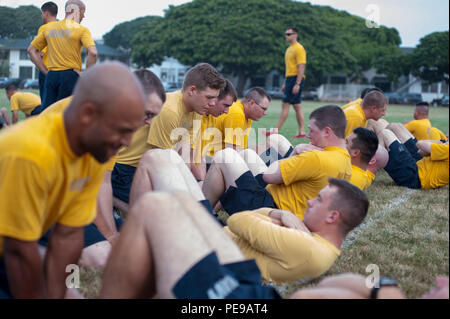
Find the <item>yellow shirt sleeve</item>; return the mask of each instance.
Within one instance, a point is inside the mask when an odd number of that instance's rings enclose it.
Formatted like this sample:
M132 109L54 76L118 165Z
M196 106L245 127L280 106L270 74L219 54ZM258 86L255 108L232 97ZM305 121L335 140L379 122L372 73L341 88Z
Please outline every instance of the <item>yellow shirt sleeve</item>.
M158 116L153 119L152 124L150 128L149 139L148 138L149 144L158 148L167 149L173 147L175 143L170 138L172 133L174 129L178 128L179 120L177 114L171 110L167 108L163 107L161 111Z
M294 156L290 158L280 161L280 169L284 184L287 186L298 181L307 180L316 176L321 173L320 165L320 161L319 157L315 153L315 151L308 151L298 155Z
M301 46L297 48L295 52L295 57L297 65L304 64L306 64L307 63L306 58L306 50Z
M347 108L344 112L346 116L347 124L345 134L345 138L346 138L351 135L355 128L361 127L365 128L367 125L367 120L358 112L352 108Z
M81 40L82 46L86 49L92 46L95 46L95 43L92 38L91 33L88 28L84 28L83 32L81 36Z
M449 145L439 144L432 144L431 147L431 160L434 161L440 161L449 160Z
M443 140L447 140L447 138L445 134L441 131L438 129L434 127L433 126L430 130L430 140L434 140L438 141Z
M33 241L37 240L42 236L44 220L44 212L47 196L48 188L46 173L35 163L29 160L12 157L5 157L0 160L0 176L2 176L0 183L0 235L9 237L25 241ZM1 252L3 247L0 247Z
M11 111L15 111L20 109L19 106L19 97L18 93L17 93L13 95L10 100L11 110Z
M31 43L31 45L37 49L38 51L42 51L43 49L47 47L47 43L44 32L40 32L37 36Z

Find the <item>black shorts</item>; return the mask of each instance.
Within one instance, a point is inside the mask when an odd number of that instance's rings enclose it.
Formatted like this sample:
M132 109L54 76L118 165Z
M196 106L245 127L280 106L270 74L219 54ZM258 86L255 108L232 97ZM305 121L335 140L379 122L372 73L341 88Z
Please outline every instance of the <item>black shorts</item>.
M231 186L228 189L220 199L223 207L227 213L231 215L237 212L240 212L248 210L253 210L261 208L277 208L271 195L258 181L249 170L236 180L237 187Z
M294 77L287 77L285 83L285 88L283 102L293 104L291 105L301 104L302 100L302 94L304 87L305 83L305 79L302 79L302 80L298 94L294 95L293 96L292 91L295 85L297 80L297 76L292 76Z
M418 169L416 162L416 160L408 150L405 145L395 141L389 147L389 160L385 170L387 172L397 185L406 187L414 189L421 189L421 183L419 178Z
M224 265L220 264L215 253L211 253L191 268L177 283L172 290L177 299L281 299L280 295L276 292L274 288L262 285L260 272L254 260L246 261Z
M407 149L416 162L421 160L422 158L422 156L418 153L419 151L416 145L418 141L414 138L412 138L403 144Z
M129 203L130 192L136 168L132 166L116 163L112 172L111 177L111 181L113 192L113 196L127 203Z
M6 271L6 267L3 258L0 258L0 299L12 299L12 296L8 282Z
M276 151L273 147L271 147L259 156L265 162L266 166L270 166L273 163L280 160L288 158L292 153L294 151L294 147L293 149L292 145L284 157Z

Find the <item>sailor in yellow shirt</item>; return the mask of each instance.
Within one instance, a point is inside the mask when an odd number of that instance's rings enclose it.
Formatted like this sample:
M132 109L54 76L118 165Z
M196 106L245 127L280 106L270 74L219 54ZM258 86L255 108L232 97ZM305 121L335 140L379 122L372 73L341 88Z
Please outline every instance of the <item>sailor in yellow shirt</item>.
M361 93L361 94L360 98L350 102L342 107L343 110L355 106L361 106L363 101L363 100L367 94L373 91L377 91L382 92L381 90L375 87L371 88L365 88Z
M383 93L379 91L373 91L368 93L363 100L361 106L356 105L349 107L344 110L347 121L347 125L345 133L346 138L352 133L355 128L360 127L367 127L367 121L370 119L377 121L386 114L387 106L387 100Z
M214 106L221 90L225 85L225 81L215 69L214 67L206 63L202 63L197 65L188 71L185 77L182 90L167 94L167 98L159 115L155 117L151 126L149 136L148 142L154 148L159 148L166 149L171 148L179 152L185 162L199 181L204 179L203 171L199 168L201 161L202 153L201 128L202 116L206 114L209 108Z
M443 132L438 129L434 127L433 126L430 130L430 133L429 140L441 141L444 142L448 140L448 138Z
M221 133L222 139L219 145L215 145L214 150L216 151L227 148L231 148L240 151L248 148L248 141L252 126L253 121L258 121L267 114L267 112L271 99L271 97L261 88L256 87L251 89L242 100L236 101L230 108L228 113L221 116L216 119L215 128Z
M275 210L271 208L263 208L253 211L248 211L234 214L227 221L228 226L224 230L231 236L247 259L255 259L263 278L278 283L296 280L308 277L313 278L320 276L328 270L339 256L341 245L345 238L346 234L363 221L367 213L369 202L366 195L362 191L345 181L330 178L329 185L320 191L317 197L308 201L308 206L303 221L289 211Z
M347 149L350 155L352 164L352 176L349 182L362 190L366 190L370 186L375 176L368 170L369 164L375 155L379 146L378 136L372 131L361 127L355 129L351 135L347 139Z
M307 59L306 49L298 42L298 28L292 27L286 30L285 35L285 39L289 44L285 54L286 78L281 90L284 94L282 109L279 120L274 130L265 131L265 135L269 135L277 132L281 129L289 114L290 105L292 105L296 113L296 117L298 125L298 134L294 137L299 138L304 138L305 136L304 114L301 106L302 100L302 94L305 83L305 74Z
M207 114L203 115L201 126L202 150L202 158L206 163L206 170L208 170L216 148L218 150L222 149L222 132L215 127L216 125L217 118L224 114L228 114L230 108L237 99L237 93L233 85L229 80L225 79L226 85L220 92L216 104L208 110Z
M23 112L27 117L34 115L36 115L35 110L40 108L41 104L41 100L39 96L29 92L20 92L12 83L5 88L7 97L11 104L12 122L14 124L18 122L19 114L18 115L19 110Z
M391 123L388 128L380 131L379 138L389 147L389 161L385 169L397 185L415 189L430 189L442 187L449 184L449 149L448 140L445 144L439 141L416 141L410 132L401 123Z
M301 144L296 147L289 158L274 162L268 168L260 157L252 150L246 150L239 153L229 148L216 153L202 188L205 196L214 208L219 200L224 208L230 215L242 211L268 207L289 210L301 219L307 207L307 201L317 196L320 190L326 186L330 177L349 181L352 173L350 156L347 151L344 136L346 120L342 109L337 106L330 105L316 109L310 116L308 137L311 141L311 145Z
M432 128L432 125L429 119L429 104L426 102L419 102L416 106L413 116L415 119L404 124L408 130L418 141L425 140L438 140L438 141L442 139L446 140L445 135L441 131L436 128Z
M45 27L57 21L58 7L54 2L45 2L41 7L42 23L44 24L38 29L38 34L42 33ZM46 75L39 70L39 88L40 96L41 100L44 100L45 80ZM41 57L43 62L48 69L49 65L48 56L48 49L44 48L41 52Z
M83 227L92 223L96 215L96 203L97 193L106 169L104 163L122 147L131 141L132 133L140 126L144 116L144 96L141 88L126 66L116 63L107 63L98 66L87 72L77 85L72 102L63 113L50 113L27 120L3 131L0 135L0 199L0 254L4 259L9 285L6 290L12 292L14 298L63 298L66 292L66 267L70 264L77 264L83 245ZM38 240L51 229L48 249L43 263L38 250ZM103 253L104 263L108 255L107 251L95 251L99 254ZM88 235L84 245L90 245ZM95 258L103 258L98 255L91 255Z
M50 105L62 99L71 95L82 70L81 49L85 48L87 52L86 68L93 66L97 60L97 52L96 47L89 30L79 24L83 19L86 8L83 2L79 0L69 0L66 4L65 8L66 16L64 20L50 24L44 27L41 33L33 40L28 49L28 52L32 61L41 72L46 75L45 88L45 95L42 104L41 112ZM47 47L48 49L49 68L42 62L40 51Z

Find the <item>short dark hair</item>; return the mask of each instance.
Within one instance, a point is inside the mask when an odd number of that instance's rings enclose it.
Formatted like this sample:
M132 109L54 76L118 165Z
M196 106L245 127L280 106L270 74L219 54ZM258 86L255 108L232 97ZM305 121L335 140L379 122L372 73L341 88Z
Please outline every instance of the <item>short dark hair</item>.
M336 210L340 212L341 219L340 228L343 235L347 235L350 231L359 225L363 221L367 214L369 207L369 200L366 194L362 190L346 181L332 178L329 178L329 186L336 188L336 192L334 194L329 207L330 210Z
M134 73L138 79L144 90L145 94L149 95L153 93L156 93L163 103L164 103L166 99L166 95L164 87L160 80L152 71L144 69L139 69L134 72Z
M324 129L326 127L330 127L336 136L340 138L345 138L345 132L347 124L346 116L342 109L338 106L334 105L327 105L319 108L313 111L310 115L310 120L314 119L317 126L320 130Z
M376 153L378 148L379 142L377 135L372 131L362 127L358 127L352 132L356 135L352 142L352 149L356 149L360 150L361 155L361 159L363 162L368 164L373 157Z
M378 90L374 90L368 93L367 93L363 100L362 104L362 108L367 108L372 106L376 106L378 108L383 108L387 103L387 99L382 91Z
M288 30L292 30L296 33L298 34L299 31L298 28L294 27L290 27L286 29Z
M48 12L54 17L56 17L58 13L58 7L56 3L52 2L45 2L41 7L41 11L44 12Z
M218 100L222 100L224 98L229 95L232 96L234 102L237 101L238 96L236 91L232 83L227 79L225 79L225 87L222 89L221 90L218 97Z
M19 89L15 86L17 85L11 84L10 84L6 86L5 89L6 92L15 91Z
M183 86L183 90L185 90L192 85L197 87L201 91L210 88L220 90L224 88L226 84L224 79L217 71L213 66L207 63L200 63L195 66L188 71L185 77Z
M255 87L249 90L249 92L245 95L244 99L249 102L249 101L253 100L257 103L260 104L264 98L266 98L270 101L269 102L271 101L271 97L263 88L259 87Z
M383 93L384 93L381 89L374 87L370 88L365 88L361 93L361 99L364 99L367 94L373 91L377 91Z

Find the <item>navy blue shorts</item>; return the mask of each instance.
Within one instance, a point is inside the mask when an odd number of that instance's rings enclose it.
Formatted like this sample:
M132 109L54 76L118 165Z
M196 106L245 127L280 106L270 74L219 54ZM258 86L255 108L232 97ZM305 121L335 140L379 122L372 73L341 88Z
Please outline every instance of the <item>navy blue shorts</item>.
M414 189L421 189L421 183L419 178L418 169L416 162L416 160L413 156L408 150L405 145L395 141L389 147L389 160L385 170L387 172L397 185L406 187Z
M273 163L280 160L288 158L292 153L294 151L294 147L293 149L292 145L284 157L276 151L273 147L271 147L265 152L260 155L261 158L265 163L268 167Z
M260 272L254 260L246 261L224 265L220 264L215 253L211 253L191 268L177 283L172 290L177 299L281 299L280 295L276 292L274 288L262 285Z
M249 170L236 180L237 187L231 186L228 189L220 199L223 207L229 215L248 210L253 210L261 208L277 208L271 195L258 181Z
M10 289L6 272L6 267L3 258L0 258L0 299L12 299L12 295Z
M39 106L36 106L30 114L31 116L35 116L40 114L41 113L43 109L42 105L37 105Z
M42 103L44 100L45 94L45 83L46 75L41 72L39 72L39 90L41 101Z
M46 76L45 83L45 90L44 99L42 102L42 108L41 112L54 103L72 95L74 89L79 77L78 73L71 69L67 70L61 71L49 71Z
M293 104L291 105L301 104L302 100L302 94L304 87L305 83L305 79L302 80L299 91L297 95L293 95L292 92L297 80L297 76L292 76L294 77L287 77L285 83L285 88L283 102Z
M225 227L226 225L223 221L219 219L212 206L209 200L205 199L205 200L199 202L208 212L222 227Z
M91 224L83 228L84 232L84 243L83 247L86 248L99 242L107 240L101 233L95 225L96 224ZM53 228L52 228L44 234L38 242L41 245L47 247L49 244L50 235ZM113 215L116 226L117 232L121 229L123 222L122 218L117 214L113 212Z
M416 145L418 141L414 138L412 138L403 144L407 149L410 153L413 158L414 158L416 162L421 160L422 158L422 156L418 153L419 151Z
M136 167L133 166L116 163L112 172L111 181L113 192L113 196L127 203L129 203L130 192L135 172L136 172Z

